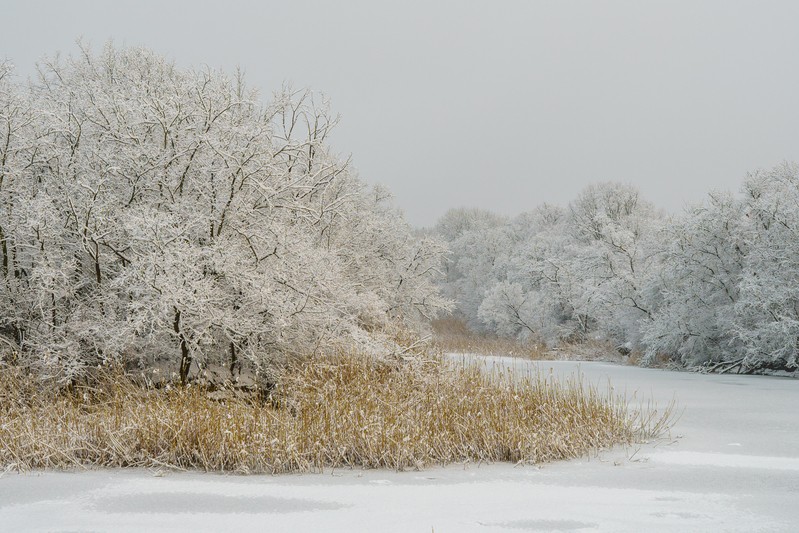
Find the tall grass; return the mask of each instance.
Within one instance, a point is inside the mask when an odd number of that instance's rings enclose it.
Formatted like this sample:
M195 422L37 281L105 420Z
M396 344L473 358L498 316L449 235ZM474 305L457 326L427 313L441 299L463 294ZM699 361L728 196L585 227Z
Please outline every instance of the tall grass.
M488 355L521 357L534 360L547 359L549 355L546 347L543 343L534 341L524 342L513 339L500 337L490 333L477 333L471 330L463 320L455 317L447 317L433 321L433 346L443 352L467 353Z
M554 346L548 346L542 341L533 339L525 341L500 336L490 333L472 331L464 320L457 317L448 317L432 321L433 330L432 345L437 349L446 353L456 353L519 357L534 360L571 360L604 361L635 365L639 364L642 353L635 351L627 355L621 354L613 343L601 340L587 339L564 341ZM656 366L665 366L663 363Z
M629 412L624 400L603 394L578 382L559 383L536 375L515 375L507 371L487 372L473 366L457 366L435 357L391 364L356 355L341 354L307 361L291 368L268 399L233 395L218 400L198 386L157 390L144 388L121 376L108 376L95 385L55 392L40 388L36 380L11 367L0 368L0 466L5 469L153 466L247 473L313 471L334 467L353 467L405 469L465 461L506 461L536 463L579 456L592 450L647 439L666 428L668 416L644 418Z

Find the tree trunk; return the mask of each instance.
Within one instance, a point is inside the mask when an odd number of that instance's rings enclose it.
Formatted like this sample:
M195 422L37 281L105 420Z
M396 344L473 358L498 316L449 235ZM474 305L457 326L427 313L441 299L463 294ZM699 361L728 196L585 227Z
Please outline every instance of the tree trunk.
M174 329L177 334L180 341L181 359L179 372L181 383L181 385L186 385L192 361L187 341L185 336L182 332L180 323L181 313L176 307L175 310Z
M230 345L230 367L229 367L231 379L235 380L234 372L238 365L238 360L235 343L231 342Z

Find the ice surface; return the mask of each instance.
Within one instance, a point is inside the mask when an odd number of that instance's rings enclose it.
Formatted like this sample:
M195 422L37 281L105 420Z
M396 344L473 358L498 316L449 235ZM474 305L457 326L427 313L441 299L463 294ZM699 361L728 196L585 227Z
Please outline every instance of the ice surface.
M193 473L170 473L159 477L147 470L131 470L60 473L7 474L0 479L0 531L423 531L427 532L606 531L797 531L795 504L799 495L799 429L796 407L799 403L799 380L772 377L704 375L627 367L601 363L547 362L530 363L514 359L488 358L488 365L511 365L521 370L538 369L557 378L581 374L584 379L627 395L635 402L655 401L664 406L676 396L682 414L669 438L640 446L603 452L597 456L536 467L508 465L458 465L415 472L367 471L334 471L325 474L251 477Z

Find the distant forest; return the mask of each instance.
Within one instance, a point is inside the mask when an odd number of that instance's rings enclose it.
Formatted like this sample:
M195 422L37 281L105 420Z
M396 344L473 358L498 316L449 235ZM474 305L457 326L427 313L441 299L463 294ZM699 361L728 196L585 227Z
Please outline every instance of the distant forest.
M616 183L592 184L565 208L544 204L513 219L476 209L451 209L431 231L445 240L451 250L443 293L458 302L458 311L473 329L526 340L531 339L552 345L596 339L615 343L621 351L640 351L643 365L664 357L691 368L752 372L773 369L795 371L799 365L799 165L786 163L770 170L751 173L744 181L738 194L714 191L703 203L668 217L642 198L634 187Z

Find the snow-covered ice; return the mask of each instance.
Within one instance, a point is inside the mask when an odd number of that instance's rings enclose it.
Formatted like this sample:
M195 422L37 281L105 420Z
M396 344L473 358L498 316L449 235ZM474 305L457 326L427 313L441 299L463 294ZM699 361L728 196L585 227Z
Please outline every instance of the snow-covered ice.
M603 531L796 531L799 525L795 504L799 495L799 426L795 407L799 404L799 380L769 377L692 374L586 362L530 362L489 357L490 364L538 368L559 377L580 373L585 379L645 403L651 399L663 407L675 397L682 413L669 438L640 446L603 452L596 456L535 467L504 464L458 465L415 472L367 471L335 471L322 474L275 476L231 476L195 473L167 473L159 476L148 470L97 471L64 473L5 474L0 480L0 531L424 531L428 532Z

